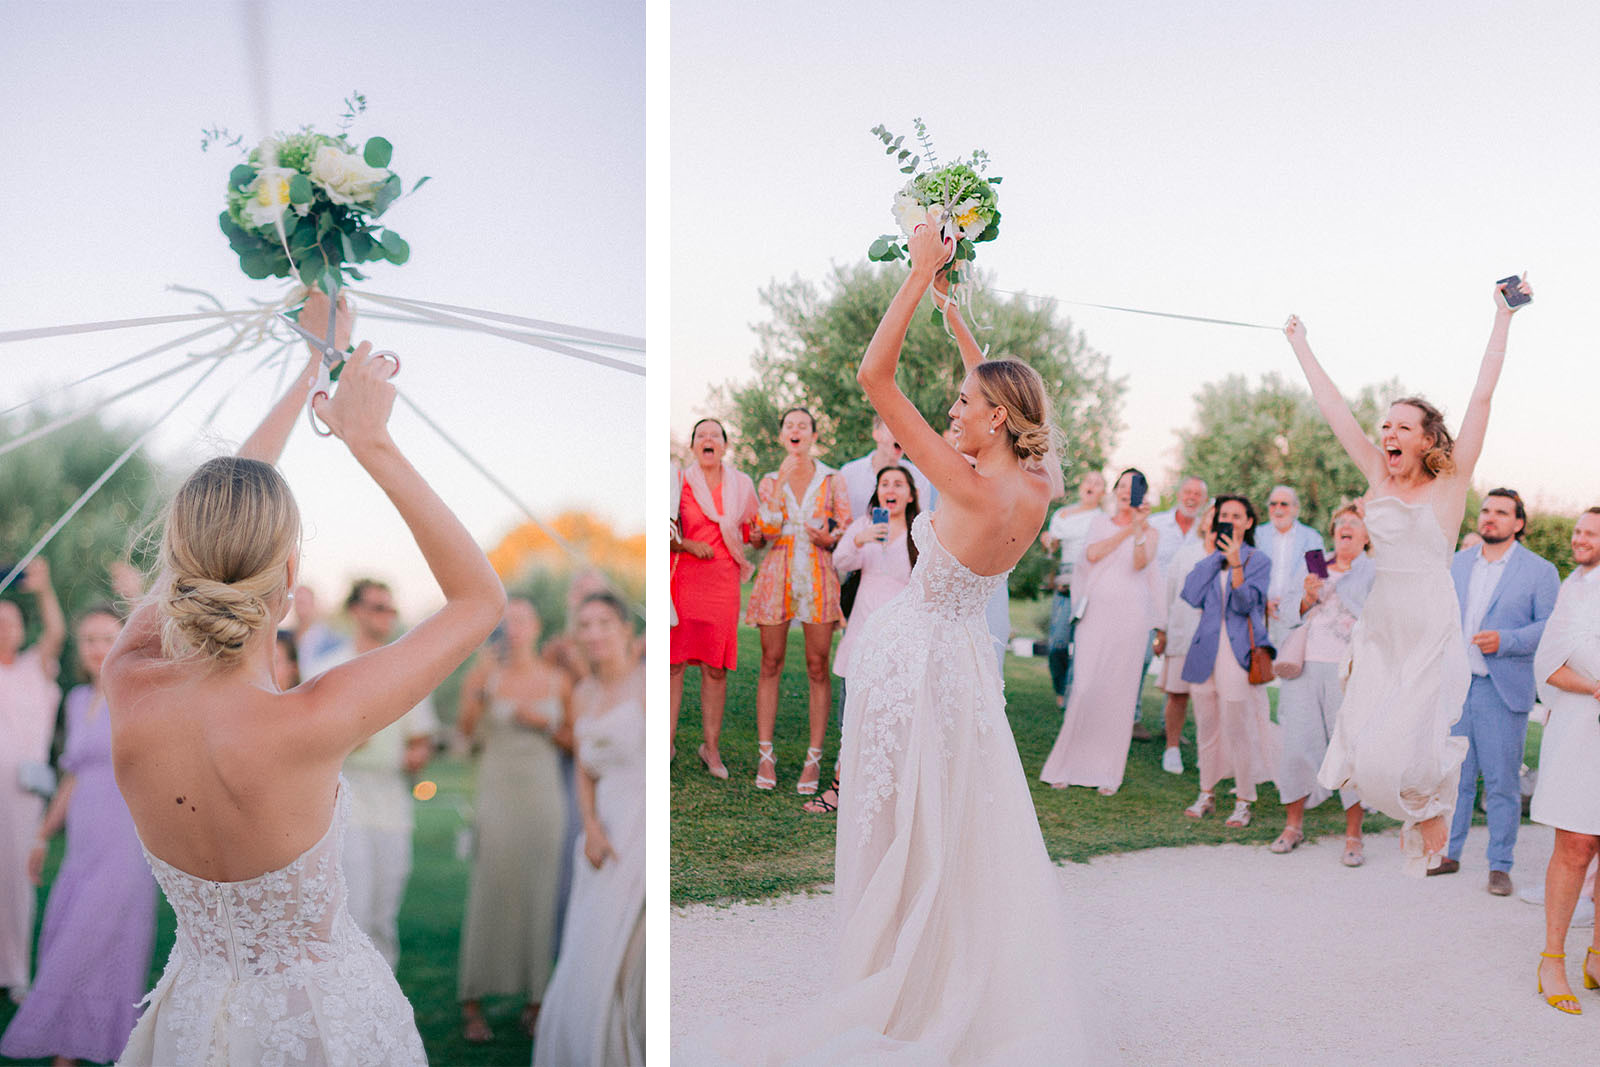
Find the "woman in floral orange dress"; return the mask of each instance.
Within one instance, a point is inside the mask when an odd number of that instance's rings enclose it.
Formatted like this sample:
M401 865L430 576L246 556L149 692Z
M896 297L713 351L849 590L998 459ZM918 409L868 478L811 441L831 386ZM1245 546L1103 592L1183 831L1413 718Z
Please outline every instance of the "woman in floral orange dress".
M819 783L823 742L832 701L829 661L834 625L842 619L838 578L832 563L832 551L851 519L845 484L839 473L814 459L811 454L817 438L815 421L808 409L796 407L784 412L779 435L786 454L777 471L763 477L758 487L758 522L760 538L771 546L759 567L745 620L759 628L762 656L757 692L758 767L754 783L758 789L770 790L777 785L773 740L778 708L779 684L792 619L802 623L808 681L809 745L796 789L801 796L815 794Z

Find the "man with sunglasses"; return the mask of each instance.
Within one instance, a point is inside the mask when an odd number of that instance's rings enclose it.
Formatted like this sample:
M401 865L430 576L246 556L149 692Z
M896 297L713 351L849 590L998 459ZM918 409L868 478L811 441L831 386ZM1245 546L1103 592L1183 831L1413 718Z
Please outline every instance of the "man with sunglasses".
M1272 568L1269 584L1267 612L1270 644L1281 647L1292 624L1278 606L1287 597L1299 595L1294 586L1304 572L1304 554L1311 550L1326 550L1323 538L1318 531L1299 521L1300 503L1297 492L1287 485L1277 485L1269 495L1267 504L1268 520L1256 528L1256 547L1268 555Z
M430 698L425 699L346 758L343 773L351 793L351 815L345 839L344 858L350 914L393 968L399 958L397 915L411 869L413 821L410 777L420 772L431 757L439 723ZM354 583L344 605L350 625L350 636L311 656L302 651L303 677L307 678L381 647L398 635L393 591L384 582L363 578ZM303 627L315 621L296 615Z

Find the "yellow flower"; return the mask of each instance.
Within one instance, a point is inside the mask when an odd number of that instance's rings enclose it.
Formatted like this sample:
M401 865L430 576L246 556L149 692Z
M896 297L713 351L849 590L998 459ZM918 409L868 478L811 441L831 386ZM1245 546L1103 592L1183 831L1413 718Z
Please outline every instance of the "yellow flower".
M243 214L252 226L263 229L271 228L281 220L283 212L289 204L289 182L295 171L289 168L263 167L259 171L250 193L250 197L243 207Z

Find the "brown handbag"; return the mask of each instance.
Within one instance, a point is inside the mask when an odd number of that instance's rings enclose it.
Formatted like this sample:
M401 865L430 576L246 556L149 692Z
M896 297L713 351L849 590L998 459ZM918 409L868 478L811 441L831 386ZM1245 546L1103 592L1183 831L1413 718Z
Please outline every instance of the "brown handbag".
M1248 680L1251 685L1262 685L1274 679L1273 655L1274 651L1271 645L1257 645L1253 633L1253 618L1249 618L1246 623L1250 642Z

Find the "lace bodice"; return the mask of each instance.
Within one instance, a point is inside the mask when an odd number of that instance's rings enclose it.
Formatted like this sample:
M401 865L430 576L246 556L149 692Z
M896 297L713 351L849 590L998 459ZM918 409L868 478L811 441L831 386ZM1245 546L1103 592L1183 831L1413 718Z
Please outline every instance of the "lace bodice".
M912 533L919 555L904 596L920 603L921 609L953 621L984 617L987 605L996 588L1007 580L1010 570L995 575L983 576L971 571L943 546L933 525L932 513L922 512L913 521Z
M281 973L300 963L332 960L348 950L360 935L344 907L347 886L338 859L349 809L348 790L341 778L333 818L324 836L287 866L247 880L232 882L210 882L181 870L145 851L148 861L178 920L176 952L207 969L223 969L233 979Z
M330 824L322 838L285 867L243 881L213 882L187 873L145 851L145 856L177 917L177 937L163 977L151 994L119 1063L202 1065L249 1063L273 1067L292 1065L369 1065L426 1064L410 1006L385 962L348 914L341 852L350 810L349 786L341 777Z
M1453 550L1434 514L1430 500L1410 504L1393 496L1379 496L1365 505L1365 523L1373 544L1373 560L1379 572L1410 572L1447 570Z

